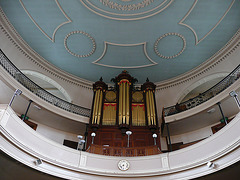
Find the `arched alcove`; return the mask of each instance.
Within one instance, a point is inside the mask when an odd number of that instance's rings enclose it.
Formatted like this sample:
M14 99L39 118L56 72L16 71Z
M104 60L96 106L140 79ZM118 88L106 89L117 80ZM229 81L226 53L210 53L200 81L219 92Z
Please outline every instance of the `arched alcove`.
M186 101L199 95L199 94L204 92L212 87L219 82L229 74L230 73L218 73L205 77L198 81L192 84L184 90L183 94L180 97L178 101L178 103L180 103Z
M68 93L66 92L64 88L55 81L47 76L41 73L35 71L27 70L22 70L22 73L25 75L34 82L47 91L56 96L60 98L69 102L72 102L72 100Z

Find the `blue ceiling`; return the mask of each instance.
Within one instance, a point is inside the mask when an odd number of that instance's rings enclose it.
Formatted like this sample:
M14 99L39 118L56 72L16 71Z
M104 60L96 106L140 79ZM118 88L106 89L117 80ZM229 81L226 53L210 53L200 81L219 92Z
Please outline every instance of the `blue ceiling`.
M110 82L110 79L118 74L123 70L127 70L132 75L138 79L140 83L144 83L147 77L154 82L158 82L175 77L192 69L198 66L212 56L227 43L240 27L240 0L234 0L127 0L15 0L0 0L1 7L15 28L25 41L38 53L48 61L63 70L80 77L92 81L96 81L102 76L105 82Z

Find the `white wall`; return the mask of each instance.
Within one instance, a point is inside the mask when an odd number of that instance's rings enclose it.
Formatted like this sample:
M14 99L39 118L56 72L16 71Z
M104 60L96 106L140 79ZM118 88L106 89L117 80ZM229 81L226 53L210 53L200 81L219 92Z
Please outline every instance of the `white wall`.
M176 143L183 142L183 144L184 144L200 140L204 139L212 135L213 134L211 128L213 126L209 126L198 130L183 134L174 136L171 136L171 142L172 144Z
M63 144L64 139L76 142L78 142L77 134L74 134L58 130L39 123L32 120L29 121L36 123L38 125L36 131L37 132L43 136L54 141L58 143Z

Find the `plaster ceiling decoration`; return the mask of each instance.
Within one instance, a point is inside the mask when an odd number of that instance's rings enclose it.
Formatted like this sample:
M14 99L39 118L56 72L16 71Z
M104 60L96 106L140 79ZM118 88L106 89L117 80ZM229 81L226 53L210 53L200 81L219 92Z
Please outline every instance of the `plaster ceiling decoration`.
M105 42L104 51L100 58L99 58L95 61L92 63L102 66L104 66L112 68L122 68L126 69L131 68L141 68L156 65L157 63L152 60L147 53L146 48L146 42L137 44L118 44L107 42ZM110 56L113 57L116 52L121 52L122 56L122 57L125 55L125 57L130 56L130 54L124 52L126 52L126 46L128 49L132 49L132 51L138 51L138 56L136 57L131 57L132 60L130 63L128 58L125 58L118 62L113 62L111 59L111 62L98 62L100 61L106 56L108 45L112 51ZM147 59L150 63L145 64L144 60ZM135 50L133 49L134 47L139 50ZM140 59L140 55L142 52L142 56ZM113 65L108 64L110 63L114 63ZM132 55L136 55L137 54L132 54ZM139 60L143 60L144 61L141 61ZM126 61L123 60L126 59ZM142 62L143 64L143 65L141 64ZM142 48L140 47L143 46ZM114 48L115 46L115 50Z
M67 51L72 55L80 58L85 57L91 56L94 52L96 48L96 44L94 39L87 33L80 31L72 31L74 32L70 32L65 38L64 41L64 45ZM84 55L80 55L75 53L70 50L67 44L67 41L69 37L70 36L74 34L82 34L89 38L91 40L92 44L92 49L89 53Z
M126 1L121 3L119 0L80 0L83 5L88 9L94 13L105 18L113 19L114 20L127 21L145 19L160 13L170 6L170 4L174 1L172 0L160 0L156 1L152 0L141 0L126 2Z
M182 54L186 47L186 40L181 34L175 33L168 33L166 34L165 34L158 38L155 43L154 48L155 53L160 57L165 59L169 59L174 58L180 55L181 54ZM171 35L179 37L183 42L183 46L181 50L177 53L175 55L169 56L165 56L161 54L158 50L158 45L160 40L168 36L172 36Z
M112 77L114 77L122 71L127 69L131 75L137 78L139 83L144 83L147 76L152 82L159 83L174 78L191 71L196 68L207 62L212 62L217 53L222 52L233 39L239 30L240 24L240 1L232 0L128 0L75 0L71 1L61 0L43 0L39 1L35 0L30 1L24 0L2 0L0 5L7 18L25 42L38 54L51 64L62 70L89 81L96 82L101 75L105 82L109 83Z
M53 1L49 1L45 0L44 4L41 5L46 6L55 6L57 5L59 9L60 10L62 14L59 14L60 12L56 12L59 10L56 7L52 9L56 11L55 12L51 10L52 11L47 11L48 15L46 16L39 16L36 14L36 10L39 10L38 14L39 13L41 13L42 8L44 8L45 7L34 9L34 11L31 11L31 7L29 12L28 7L28 2L30 1L23 0L19 0L23 8L33 22L39 29L43 34L53 42L55 41L55 35L57 30L62 26L67 23L73 22L71 20L66 14L59 3L58 0L55 0L55 4ZM49 27L46 27L44 22L47 22L49 17L55 18L54 19L54 23L50 24L53 26ZM58 14L58 17L57 19L54 14ZM63 21L67 19L69 21ZM36 1L38 0L34 0L32 1ZM64 15L65 17L62 16ZM38 22L39 20L39 24Z
M194 4L193 5L186 15L179 23L179 24L187 27L194 33L195 39L195 43L196 45L199 43L209 35L219 24L227 14L233 5L235 1L236 0L228 1L224 2L227 3L225 7L229 6L228 7L225 12L223 11L225 10L220 11L213 16L219 16L213 18L211 8L212 10L212 7L208 6L206 6L206 8L202 2L204 1L200 1L199 3L198 0L195 0ZM203 16L199 18L204 18L204 15L206 18L206 15L207 15L208 18L212 18L213 22L216 21L216 23L212 28L212 24L207 25L210 27L200 30L202 28L201 24L197 24L194 22L189 22L188 19L191 19L191 15L195 13L194 10L196 10L196 8L193 8L196 6L197 2L199 6L203 6L202 7L199 11L203 11L199 14ZM222 8L216 1L215 8L218 9L218 8L222 9ZM206 14L205 15L206 11L208 14ZM200 39L199 36L202 36ZM199 33L200 35L197 34ZM224 14L222 13L224 12Z

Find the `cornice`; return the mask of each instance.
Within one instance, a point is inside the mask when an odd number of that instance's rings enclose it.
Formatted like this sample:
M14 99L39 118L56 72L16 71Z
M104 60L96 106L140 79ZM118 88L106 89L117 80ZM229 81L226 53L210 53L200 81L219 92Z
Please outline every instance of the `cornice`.
M89 89L92 89L92 86L93 82L82 79L71 74L58 68L52 64L51 64L31 48L22 38L17 32L8 19L3 11L1 7L0 8L0 29L14 46L29 60L39 67L44 71L64 81L74 85Z

